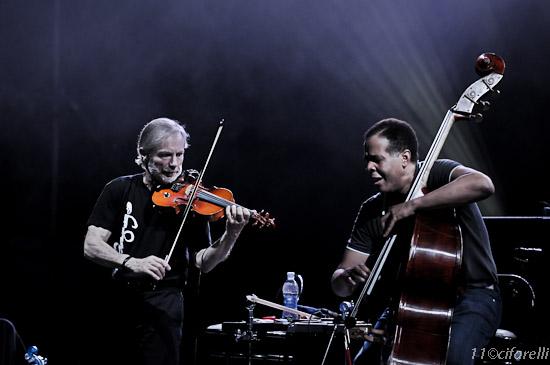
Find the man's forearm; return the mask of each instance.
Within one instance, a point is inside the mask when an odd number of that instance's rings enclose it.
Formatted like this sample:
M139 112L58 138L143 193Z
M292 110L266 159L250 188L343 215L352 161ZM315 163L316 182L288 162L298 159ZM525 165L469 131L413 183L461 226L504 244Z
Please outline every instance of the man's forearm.
M340 268L340 269L335 270L332 276L331 280L331 284L333 292L337 295L341 297L349 297L353 292L353 285L349 282L348 277L344 269Z
M231 234L226 231L221 237L221 238L209 247L199 251L196 256L196 262L197 266L201 271L206 273L212 270L220 263L224 261L228 258L235 243L238 237L236 234Z
M120 266L127 255L120 253L107 243L110 236L111 232L102 228L94 226L89 226L84 242L84 255L87 259L106 267L112 268Z
M122 262L128 255L120 253L106 243L98 241L86 241L84 249L84 256L88 259L94 262L106 267L113 268L120 266Z

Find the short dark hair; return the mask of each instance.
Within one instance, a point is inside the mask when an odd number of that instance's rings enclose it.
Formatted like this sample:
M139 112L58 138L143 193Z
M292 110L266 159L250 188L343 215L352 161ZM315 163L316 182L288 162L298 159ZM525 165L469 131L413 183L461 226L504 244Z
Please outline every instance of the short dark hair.
M414 163L418 158L418 140L415 132L411 125L408 122L394 118L388 118L379 121L370 127L364 134L364 144L366 144L367 139L375 135L379 135L388 139L389 143L388 150L389 153L399 153L407 149L409 149L411 153L411 159Z

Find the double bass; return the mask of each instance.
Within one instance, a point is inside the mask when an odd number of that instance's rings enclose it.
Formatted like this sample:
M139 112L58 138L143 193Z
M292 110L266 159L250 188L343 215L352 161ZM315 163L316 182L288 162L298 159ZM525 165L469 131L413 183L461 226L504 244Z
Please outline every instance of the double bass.
M395 317L395 330L391 352L387 364L445 364L450 337L452 316L458 290L458 281L462 260L462 241L460 229L452 215L445 215L438 211L416 213L409 251L403 267L400 298ZM416 178L413 183L405 201L411 200L425 194L429 173L442 148L451 128L456 121L469 120L480 120L482 115L476 111L480 108L486 111L490 103L481 99L489 93L498 93L495 87L502 79L505 67L503 59L493 53L484 53L476 59L476 72L482 77L465 90L456 104L448 110ZM386 241L350 316L356 318L359 305L366 297L370 296L397 238L395 234Z

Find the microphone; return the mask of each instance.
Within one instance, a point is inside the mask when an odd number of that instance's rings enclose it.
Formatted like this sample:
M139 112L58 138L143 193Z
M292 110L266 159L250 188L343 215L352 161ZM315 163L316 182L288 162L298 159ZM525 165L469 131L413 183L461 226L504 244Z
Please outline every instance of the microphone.
M24 355L24 359L26 360L28 364L35 365L47 365L48 361L45 357L38 355L38 350L37 346L33 346L35 345L29 347Z
M350 328L355 327L356 323L356 319L350 316L354 308L354 304L353 301L344 301L339 305L339 309L341 313L341 317L340 317L344 322L347 328Z
M340 314L330 310L326 308L318 308L310 306L301 305L297 305L297 309L307 313L309 314L318 315L320 314L324 317L340 318Z
M344 301L339 305L339 309L343 317L347 317L351 312L354 308L354 306L353 302L348 301Z

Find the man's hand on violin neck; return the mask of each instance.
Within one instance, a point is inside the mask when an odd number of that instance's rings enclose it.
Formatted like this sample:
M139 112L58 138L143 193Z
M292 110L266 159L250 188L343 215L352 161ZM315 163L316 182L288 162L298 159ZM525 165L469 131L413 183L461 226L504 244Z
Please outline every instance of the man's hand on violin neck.
M144 258L132 258L127 262L126 267L135 273L146 274L156 280L162 280L166 274L167 271L171 270L170 265L164 260L156 256L152 255Z
M225 208L225 214L227 218L227 222L226 227L229 232L227 233L239 234L240 232L249 221L252 214L250 210L241 206L232 205Z

